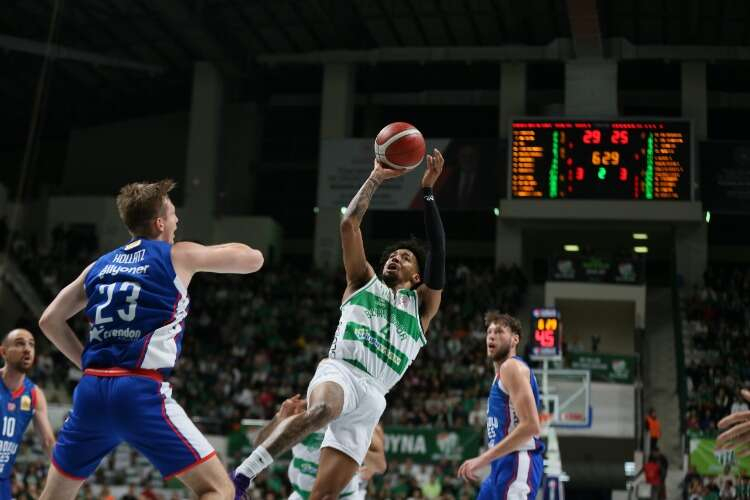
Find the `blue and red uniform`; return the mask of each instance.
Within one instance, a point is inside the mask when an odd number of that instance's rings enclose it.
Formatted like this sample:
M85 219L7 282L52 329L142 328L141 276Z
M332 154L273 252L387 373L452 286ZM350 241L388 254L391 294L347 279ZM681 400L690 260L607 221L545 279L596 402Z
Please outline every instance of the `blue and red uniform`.
M85 278L85 289L88 301L85 311L91 325L82 358L84 374L74 393L73 407L58 436L52 459L54 465L62 474L75 479L85 479L93 472L103 457L124 440L145 455L165 477L175 476L215 455L213 448L171 396L171 385L163 380L172 372L180 353L189 303L188 291L176 275L171 258L171 244L157 240L137 239L97 259Z
M0 416L2 420L0 430L0 500L11 500L12 470L23 435L33 418L36 407L37 397L37 389L34 383L25 376L22 385L15 391L10 390L0 381Z
M543 461L544 445L539 437L535 436L521 446L519 450L492 461L490 475L483 481L477 499L482 500L534 500L543 475L544 467ZM513 431L520 422L508 392L497 375L493 381L488 400L487 421L487 429L488 447L493 447ZM533 372L529 369L531 387L538 408L542 408L538 387ZM524 362L518 357L514 357L517 361Z

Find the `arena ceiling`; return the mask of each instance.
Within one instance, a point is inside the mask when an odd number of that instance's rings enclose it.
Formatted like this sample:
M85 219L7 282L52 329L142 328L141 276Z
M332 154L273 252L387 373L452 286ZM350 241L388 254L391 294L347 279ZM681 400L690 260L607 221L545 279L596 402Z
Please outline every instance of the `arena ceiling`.
M558 50L552 58L559 60L577 56L608 56L608 39L623 39L634 45L730 47L750 46L750 2L739 0L215 0L6 0L0 2L0 90L5 118L3 132L26 128L36 94L49 110L46 127L66 131L73 127L139 114L186 108L189 100L193 61L212 60L232 83L229 87L245 95L268 90L266 81L273 70L267 61L293 61L306 54L326 54L332 51L371 51L398 49L514 47L522 61L524 48L541 48L562 40L564 50ZM55 58L47 68L49 85L43 92L37 88L47 41L51 41ZM320 88L319 78L310 87Z

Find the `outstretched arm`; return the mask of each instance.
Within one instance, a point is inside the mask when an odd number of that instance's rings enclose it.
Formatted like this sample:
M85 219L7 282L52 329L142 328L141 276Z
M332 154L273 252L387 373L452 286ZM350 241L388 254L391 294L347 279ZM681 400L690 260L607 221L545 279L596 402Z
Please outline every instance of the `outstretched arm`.
M352 293L362 286L374 276L374 270L367 261L360 226L364 215L368 208L373 195L383 181L400 176L408 171L404 170L386 169L375 159L373 171L349 204L340 225L343 259L347 281L347 288L344 296L344 300Z
M541 431L536 403L531 387L530 381L529 368L516 360L510 359L503 363L500 370L500 376L507 389L519 420L518 425L503 439L496 445L486 451L478 457L465 461L459 469L458 476L468 480L477 481L477 471L494 460L515 451L531 438L539 435Z
M83 346L67 323L69 319L79 312L86 306L87 300L84 284L85 278L93 264L91 264L72 282L60 291L53 301L45 310L39 320L39 327L47 338L74 364L80 369Z
M179 242L172 246L171 255L175 270L183 284L187 286L195 272L207 272L227 274L246 274L258 271L262 266L264 262L263 254L258 250L241 243L230 243L206 246L192 242Z
M418 291L421 303L421 309L420 313L423 330L427 331L430 322L437 312L441 303L442 291L445 285L445 235L439 211L433 193L433 186L442 172L444 161L442 155L439 150L433 149L433 155L427 155L427 167L422 180L422 188L423 192L425 228L429 246L423 277L424 285L419 287Z

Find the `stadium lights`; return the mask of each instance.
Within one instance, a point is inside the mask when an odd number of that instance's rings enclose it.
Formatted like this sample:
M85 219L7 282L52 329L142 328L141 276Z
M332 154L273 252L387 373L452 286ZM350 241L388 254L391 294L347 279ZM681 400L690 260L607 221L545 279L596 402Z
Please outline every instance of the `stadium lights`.
M710 211L706 211L705 218L706 223L710 223L711 217L711 213Z
M499 217L501 212L499 208L495 207L494 209L493 207L493 212L496 217Z
M648 247L646 246L636 246L632 248L634 252L637 253L643 254L648 253Z
M341 216L342 214L343 216L346 212L346 207L344 206L343 205L340 209Z
M576 244L565 244L564 246L564 250L567 252L578 252L580 249L578 245Z
M314 208L313 206L313 212L316 214L320 213L319 212L319 207L315 206Z
M648 234L646 233L633 233L632 235L633 239L638 240L648 240Z

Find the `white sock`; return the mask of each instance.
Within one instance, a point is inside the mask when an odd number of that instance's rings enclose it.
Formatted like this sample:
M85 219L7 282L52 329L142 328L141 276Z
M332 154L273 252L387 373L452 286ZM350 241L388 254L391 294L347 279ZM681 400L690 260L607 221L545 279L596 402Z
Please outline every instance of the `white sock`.
M251 455L247 458L237 467L236 472L245 476L252 480L273 462L273 458L264 447L258 446L251 454Z

